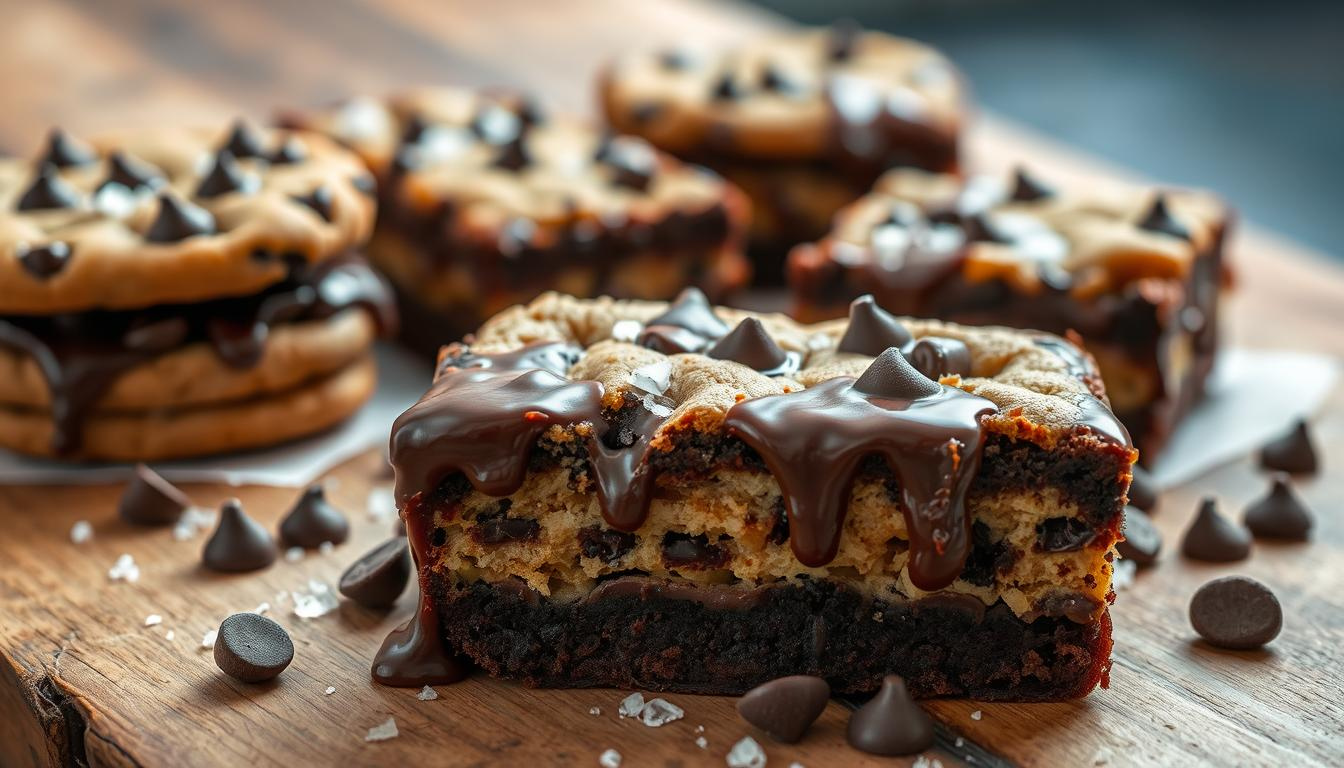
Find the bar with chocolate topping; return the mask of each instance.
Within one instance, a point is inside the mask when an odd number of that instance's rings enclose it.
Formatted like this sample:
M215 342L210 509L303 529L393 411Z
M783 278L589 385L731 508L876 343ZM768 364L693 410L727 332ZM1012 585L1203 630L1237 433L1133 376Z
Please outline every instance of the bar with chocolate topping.
M469 664L538 686L596 686L734 694L785 674L819 674L840 692L875 691L885 674L901 674L917 696L966 696L989 700L1055 700L1083 696L1106 677L1110 656L1111 563L1135 451L1111 411L1090 356L1064 339L1033 332L973 328L892 316L868 297L855 301L849 318L805 326L787 318L713 306L690 289L672 304L546 295L493 317L469 343L444 346L432 388L395 423L390 442L397 497L419 571L421 606L412 621L389 637L373 664L374 679L397 686L449 681L465 675Z

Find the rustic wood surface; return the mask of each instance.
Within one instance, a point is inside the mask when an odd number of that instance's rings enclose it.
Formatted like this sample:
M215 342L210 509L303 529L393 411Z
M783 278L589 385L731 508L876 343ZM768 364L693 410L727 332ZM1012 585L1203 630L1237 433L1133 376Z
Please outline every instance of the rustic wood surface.
M619 691L535 691L483 678L440 688L436 702L370 684L367 664L386 632L412 610L410 593L387 615L348 605L321 619L301 620L276 596L318 578L333 583L344 566L387 534L388 523L367 518L366 499L379 478L380 457L371 453L332 472L330 498L351 513L355 535L347 545L252 575L221 577L197 567L203 537L178 543L165 531L131 530L114 516L118 487L0 488L0 517L8 523L0 544L0 765L594 764L604 748L618 748L629 765L720 765L729 746L751 730L734 714L730 698L674 696L687 718L656 730L615 718ZM622 47L691 38L727 42L778 22L748 9L691 2L437 3L426 0L331 0L318 4L249 0L215 3L168 0L4 2L0 38L0 148L30 154L51 123L82 134L156 122L222 120L242 113L262 120L278 108L421 83L456 82L527 87L564 109L586 109L595 64ZM949 764L1338 764L1344 751L1340 669L1344 667L1344 526L1338 509L1344 478L1331 464L1344 454L1344 392L1336 391L1315 423L1327 470L1299 487L1319 518L1311 545L1257 546L1251 560L1226 568L1190 563L1169 551L1113 608L1117 642L1111 688L1078 703L1024 706L948 701L929 705L941 727L939 746L927 754ZM1281 238L1243 227L1233 252L1240 283L1225 318L1234 344L1343 352L1344 273ZM1189 594L1208 578L1233 572L1259 577L1277 590L1286 611L1284 634L1262 653L1226 653L1195 641L1184 614ZM296 661L274 684L248 687L221 676L199 643L230 612L252 609L262 602L292 632ZM1122 173L984 114L968 142L974 165L1000 166L1025 157L1046 175ZM1264 490L1265 480L1247 458L1164 495L1157 518L1171 550L1202 494L1216 493L1233 514ZM867 760L842 743L846 709L834 702L803 744L785 748L760 738L773 765L900 765L900 760ZM252 514L272 526L295 497L290 489L189 486L196 503L209 506L237 494ZM107 570L120 553L131 553L143 571L138 584L108 583ZM394 715L401 737L369 745L364 734ZM77 519L93 523L94 540L75 546L68 535ZM708 750L695 747L696 725L704 725ZM143 626L149 613L164 617L160 626Z

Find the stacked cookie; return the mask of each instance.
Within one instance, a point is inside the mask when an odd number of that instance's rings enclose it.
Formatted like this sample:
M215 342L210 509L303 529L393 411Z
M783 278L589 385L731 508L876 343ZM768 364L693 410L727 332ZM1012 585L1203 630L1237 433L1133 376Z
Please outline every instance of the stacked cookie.
M44 151L34 159L0 158L0 445L36 456L106 460L158 460L269 445L321 431L345 419L371 396L376 376L369 349L378 332L391 332L397 320L389 289L360 259L359 251L373 229L375 184L358 158L321 135L285 131L258 131L240 123L230 129L186 130L106 139L87 144L54 130Z

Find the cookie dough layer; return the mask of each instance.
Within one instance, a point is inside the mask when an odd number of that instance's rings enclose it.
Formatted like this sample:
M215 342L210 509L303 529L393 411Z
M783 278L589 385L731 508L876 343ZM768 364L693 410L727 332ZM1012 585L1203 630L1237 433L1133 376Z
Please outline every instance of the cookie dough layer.
M78 453L73 458L100 461L156 461L231 452L279 444L329 429L355 413L372 395L376 382L376 366L371 356L366 356L328 376L304 382L291 389L261 397L218 403L205 407L132 412L99 413L87 421ZM31 455L55 459L52 449L53 428L49 417L43 413L7 407L0 408L0 446Z

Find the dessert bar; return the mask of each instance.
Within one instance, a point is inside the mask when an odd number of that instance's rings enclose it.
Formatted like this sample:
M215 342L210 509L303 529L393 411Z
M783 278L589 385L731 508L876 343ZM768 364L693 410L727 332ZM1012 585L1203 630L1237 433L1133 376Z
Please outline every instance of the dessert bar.
M975 325L988 324L1039 329L1059 334L1074 333L1097 360L1114 410L1130 431L1147 464L1158 454L1177 421L1200 399L1218 347L1218 298L1224 279L1223 245L1231 216L1222 203L1206 193L1094 181L1084 186L1066 187L1019 170L1003 176L955 177L902 168L885 175L870 193L838 214L832 232L817 243L798 246L790 255L788 267L795 315L808 321L840 316L854 297L869 293L894 311Z
M958 140L964 111L962 78L944 56L921 43L840 24L830 28L791 31L744 43L732 50L706 51L689 47L643 51L610 63L600 78L600 99L608 121L619 132L638 135L681 158L711 167L745 190L753 202L752 245L760 278L780 283L784 255L792 244L822 236L836 211L866 192L881 173L895 165L952 173L958 168Z
M406 318L406 340L433 355L443 341L470 332L496 312L553 288L580 296L611 295L630 298L669 299L690 284L718 299L748 283L751 269L740 249L750 207L741 192L710 172L681 163L638 138L608 135L575 120L543 114L535 103L516 95L437 88L406 92L383 101L354 100L324 112L288 116L284 122L320 129L356 150L379 178L381 203L379 220L370 250L371 260L396 286Z
M1037 333L895 318L865 296L846 319L805 326L784 317L713 307L692 290L672 304L546 295L489 320L470 343L444 347L433 388L395 423L391 439L397 498L418 568L422 603L413 623L390 638L375 664L375 678L396 685L451 678L456 653L497 675L541 686L599 686L706 693L739 693L785 674L818 674L838 692L874 691L887 673L901 674L917 696L967 696L989 700L1054 700L1081 696L1106 679L1110 655L1111 564L1135 452L1107 405L1100 379L1086 353L1061 338Z

